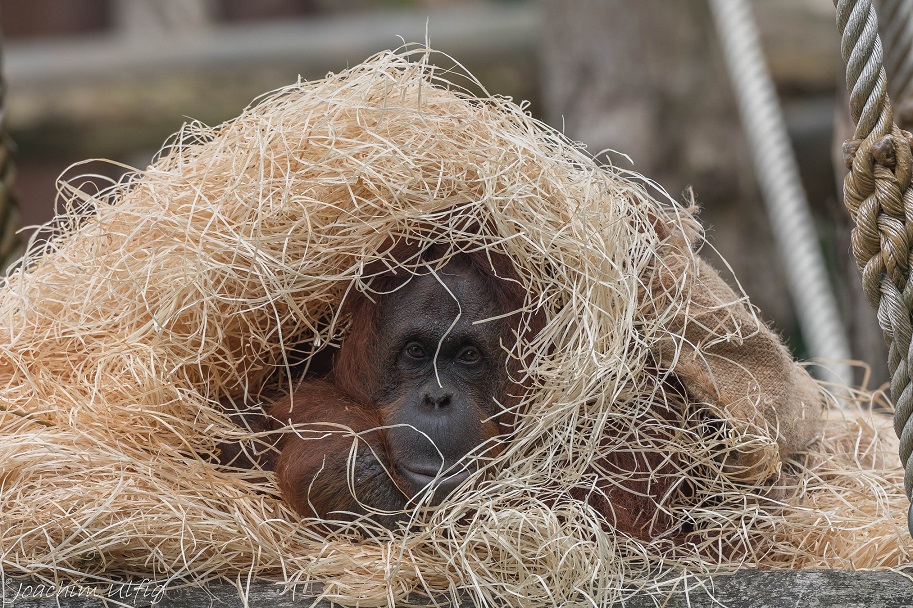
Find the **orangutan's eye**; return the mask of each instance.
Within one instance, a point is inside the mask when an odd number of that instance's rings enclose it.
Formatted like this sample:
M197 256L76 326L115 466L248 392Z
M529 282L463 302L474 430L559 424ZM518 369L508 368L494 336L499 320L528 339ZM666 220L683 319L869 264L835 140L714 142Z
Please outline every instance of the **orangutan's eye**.
M466 364L472 364L478 362L481 358L481 354L476 348L472 347L467 347L462 350L459 355L458 358L459 361Z
M416 342L409 342L404 349L404 353L409 357L415 359L421 359L426 357L426 351L420 343Z

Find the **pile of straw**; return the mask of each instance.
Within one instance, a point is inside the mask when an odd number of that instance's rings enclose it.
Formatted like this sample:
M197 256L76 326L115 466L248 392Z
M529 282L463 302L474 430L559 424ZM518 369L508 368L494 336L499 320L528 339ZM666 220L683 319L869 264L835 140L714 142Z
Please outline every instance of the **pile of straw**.
M670 234L690 234L691 216L636 175L596 164L586 152L506 98L473 96L452 82L469 76L433 69L424 49L377 54L363 64L320 81L293 85L265 96L237 118L215 128L189 123L169 142L148 168L98 194L64 183L60 190L67 208L47 246L34 247L0 292L0 565L5 573L90 581L125 573L164 580L270 579L292 584L324 582L324 596L344 604L386 605L415 592L462 594L512 605L603 604L635 589L662 592L686 572L728 571L738 567L893 567L909 561L899 469L878 418L832 412L825 434L799 461L776 463L792 482L776 496L729 476L719 455L778 441L762 427L713 425L712 406L680 396L654 353L691 302L689 282L651 301L649 284ZM546 326L533 340L507 346L527 363L525 412L504 453L437 509L417 512L412 530L326 529L301 520L281 503L270 475L221 467L213 462L219 442L248 436L224 412L221 403L257 403L262 393L291 383L288 352L319 352L341 342L348 328L339 306L351 289L365 289L367 265L384 257L391 236L489 249L511 256L528 291L527 314L542 313ZM651 542L620 535L583 498L595 489L601 456L620 449L681 456L663 506L674 529Z

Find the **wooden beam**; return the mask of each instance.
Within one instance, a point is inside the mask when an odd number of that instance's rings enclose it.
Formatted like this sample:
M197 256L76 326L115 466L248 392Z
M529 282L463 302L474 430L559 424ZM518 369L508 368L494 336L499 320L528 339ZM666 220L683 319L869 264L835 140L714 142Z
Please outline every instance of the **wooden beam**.
M641 594L623 600L625 608L753 608L822 608L836 606L843 608L908 608L913 605L913 583L908 576L892 572L793 571L765 571L747 570L737 574L709 579L695 577L680 585L674 593L651 596ZM249 590L248 603L244 604L235 586L225 583L179 589L163 595L161 587L149 581L133 581L114 586L107 595L96 594L92 586L65 585L55 588L29 580L8 578L4 584L1 606L15 608L93 608L104 606L105 597L128 606L145 607L158 604L181 608L195 608L200 606L284 608L311 606L318 608L330 608L330 602L313 603L313 598L284 592L280 585L263 582L254 583ZM472 605L468 600L461 605L467 607Z

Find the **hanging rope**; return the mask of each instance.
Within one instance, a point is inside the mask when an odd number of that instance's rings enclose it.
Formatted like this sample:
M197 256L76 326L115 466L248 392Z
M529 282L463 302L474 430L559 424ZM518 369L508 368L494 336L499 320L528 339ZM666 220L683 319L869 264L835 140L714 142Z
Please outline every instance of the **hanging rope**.
M851 358L848 340L841 320L815 230L813 221L774 86L765 63L756 26L747 0L711 0L710 5L734 90L770 221L780 254L785 263L789 291L793 299L803 336L813 357L835 361L827 366L840 384L847 386L852 383L852 369L845 361Z
M888 95L876 14L870 0L836 0L838 30L841 35L841 52L846 65L846 82L850 97L850 115L856 124L855 139L844 144L844 152L852 169L844 181L844 202L857 224L852 233L853 254L862 272L864 293L877 311L878 320L889 346L888 364L891 375L891 397L895 405L894 428L900 438L900 456L905 468L905 491L909 498L913 489L913 420L913 388L909 371L913 356L911 352L913 297L913 285L910 281L911 242L913 238L913 207L911 135L893 124L893 111ZM908 513L908 526L913 534L913 509Z

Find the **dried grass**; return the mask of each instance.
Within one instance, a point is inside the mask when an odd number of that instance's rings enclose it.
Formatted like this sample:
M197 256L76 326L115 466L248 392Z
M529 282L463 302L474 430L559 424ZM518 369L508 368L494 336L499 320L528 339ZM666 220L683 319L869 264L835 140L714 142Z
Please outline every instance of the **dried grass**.
M909 562L911 548L904 525L905 501L889 432L861 409L829 423L826 436L805 461L791 464L796 480L782 503L733 481L718 466L721 452L774 442L760 433L721 438L708 431L705 404L682 403L684 425L674 428L650 412L668 399L649 354L676 309L688 303L686 288L656 311L640 302L661 241L653 226L691 223L690 215L637 175L596 164L588 154L505 98L477 98L453 84L467 75L434 69L421 48L380 54L343 73L270 93L228 123L212 128L196 123L185 125L148 168L98 194L62 182L61 197L67 208L50 243L31 252L0 293L0 561L4 573L90 580L126 573L171 580L263 577L290 583L325 582L324 596L344 604L386 605L415 592L469 594L477 600L524 606L604 604L633 590L668 590L684 574L729 571L739 567L895 567ZM510 356L529 357L530 389L520 427L499 459L475 476L477 482L434 510L414 514L422 524L409 533L376 531L365 541L355 526L330 533L301 521L280 502L270 479L214 466L210 458L219 440L246 437L221 410L219 400L255 402L264 387L288 382L286 351L303 343L317 352L340 341L348 322L336 312L349 289L365 289L367 264L383 257L390 235L488 248L511 256L529 293L527 310L544 312L547 325L534 341L509 345ZM571 492L595 488L593 466L603 453L631 448L682 456L670 509L675 522L688 522L698 531L676 546L664 538L648 543L603 531L607 522Z

